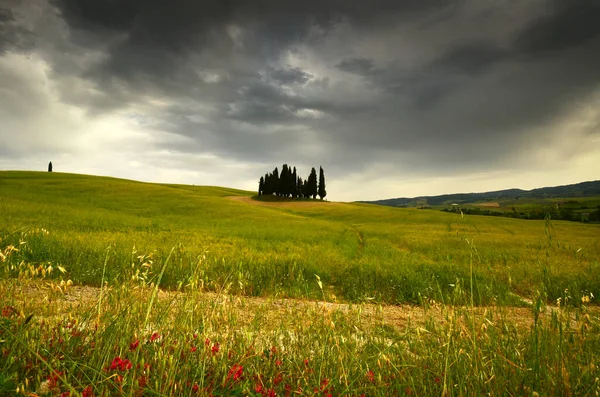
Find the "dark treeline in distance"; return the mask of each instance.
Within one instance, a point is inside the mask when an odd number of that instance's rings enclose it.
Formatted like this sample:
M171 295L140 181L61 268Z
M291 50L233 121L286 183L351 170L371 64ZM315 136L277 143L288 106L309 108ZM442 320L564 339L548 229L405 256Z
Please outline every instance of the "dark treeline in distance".
M265 174L265 176L260 178L258 193L259 196L268 195L275 195L279 197L304 198L311 198L315 199L317 195L322 199L326 197L325 180L324 172L321 166L318 181L315 168L313 167L308 177L304 181L297 173L296 167L291 167L284 163L280 173L277 167L270 173Z

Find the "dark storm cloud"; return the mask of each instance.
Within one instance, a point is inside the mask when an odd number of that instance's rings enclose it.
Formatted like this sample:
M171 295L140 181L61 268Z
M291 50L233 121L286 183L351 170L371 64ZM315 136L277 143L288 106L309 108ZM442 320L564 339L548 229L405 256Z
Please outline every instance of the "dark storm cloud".
M549 14L542 15L531 25L522 31L515 40L515 46L521 52L527 54L533 54L546 51L558 51L581 45L590 40L600 37L600 3L594 0L560 1L556 0L551 3Z
M365 58L353 58L351 59L345 59L341 62L336 65L336 67L343 71L360 75L369 75L373 71L374 67L373 61L369 59Z
M349 1L214 0L210 1L182 0L171 2L155 0L51 0L57 23L51 32L34 37L62 102L83 108L91 115L102 115L136 106L146 112L143 125L178 136L183 140L160 141L161 148L186 153L208 152L242 161L320 161L324 158L341 169L361 170L378 161L419 171L446 172L460 168L501 164L509 155L535 149L533 142L551 140L547 128L600 90L600 5L595 1L533 1L516 10L492 2L424 0ZM13 51L14 43L31 49L32 24L21 23L12 8L0 9L0 51Z
M9 50L19 52L26 52L31 50L34 46L33 35L28 29L18 24L13 11L10 8L0 5L0 54L2 54Z
M269 76L273 81L273 82L285 85L288 84L303 84L309 81L313 76L305 71L299 68L295 67L279 69L274 69L270 71Z

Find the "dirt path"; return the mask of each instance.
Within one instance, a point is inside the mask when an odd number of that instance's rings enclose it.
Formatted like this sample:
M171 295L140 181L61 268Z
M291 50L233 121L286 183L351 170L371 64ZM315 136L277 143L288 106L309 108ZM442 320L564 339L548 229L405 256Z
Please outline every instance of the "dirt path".
M472 313L483 322L484 317L497 321L506 321L522 329L527 329L533 325L532 309L520 307L478 307L474 308L446 306L434 303L427 307L408 305L353 304L278 298L236 296L205 292L201 296L208 301L222 304L234 302L232 306L237 306L246 313L261 308L267 308L274 318L285 316L295 309L311 306L328 313L336 311L355 315L358 311L363 318L372 322L382 322L400 331L410 325L422 327L428 320L442 324L449 320L450 316L457 315L462 318ZM36 304L44 305L51 304L56 308L58 313L68 314L77 309L88 309L97 305L100 297L100 288L87 286L72 286L64 293L50 293L46 283L30 283L25 286L12 286L12 295L16 306ZM159 290L158 300L186 300L187 293ZM560 309L548 306L542 314L542 320L551 318L552 312ZM587 311L591 316L600 316L600 306L590 306ZM0 291L6 291L7 281L0 281ZM573 321L576 325L575 314L571 312ZM140 300L148 297L141 295Z

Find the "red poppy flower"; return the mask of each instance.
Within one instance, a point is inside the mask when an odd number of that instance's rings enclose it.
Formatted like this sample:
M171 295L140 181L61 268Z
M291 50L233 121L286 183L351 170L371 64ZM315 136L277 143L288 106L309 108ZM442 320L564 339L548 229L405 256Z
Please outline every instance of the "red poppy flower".
M211 350L213 354L214 354L218 353L220 348L220 344L217 342L215 342L212 347Z
M238 381L243 379L243 372L244 368L243 366L238 364L234 364L230 369L228 373L227 379L231 379L231 377L234 381Z
M140 342L138 341L140 340L135 340L137 341L132 342L129 347L130 351L134 351L138 347Z
M94 397L92 387L91 385L85 388L82 393L82 397Z
M128 370L132 368L132 364L130 360L126 359L124 360L117 356L118 357L115 357L111 363L110 368L112 370L118 369L122 371L124 371Z
M372 370L368 370L366 374L367 379L371 382L374 382L375 380L375 375L373 371Z
M160 334L158 332L154 332L151 336L150 338L150 342L153 342L161 338Z

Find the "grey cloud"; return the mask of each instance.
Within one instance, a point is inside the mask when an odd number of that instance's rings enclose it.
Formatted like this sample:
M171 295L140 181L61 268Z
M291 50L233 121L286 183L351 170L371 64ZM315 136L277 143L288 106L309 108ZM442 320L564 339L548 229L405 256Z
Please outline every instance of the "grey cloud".
M350 59L345 59L336 65L337 68L343 71L360 75L369 75L373 71L374 65L373 61L369 59L365 58L354 58Z
M278 68L274 69L269 73L269 77L276 83L287 85L292 84L303 84L309 81L313 76L305 71L297 67L290 67L288 68Z
M38 34L36 52L49 66L48 76L63 102L86 110L89 115L99 116L134 107L161 147L183 154L210 153L239 162L313 164L325 158L333 172L361 172L382 163L411 172L449 173L471 168L502 167L506 158L536 148L530 142L544 142L552 138L542 127L565 118L577 103L585 103L600 87L600 58L598 8L593 1L564 4L541 0L529 15L521 16L525 24L518 34L501 31L482 37L477 26L463 25L460 13L478 1L350 1L346 0L290 2L271 0L250 1L209 1L181 0L171 3L155 0L54 0L56 27L48 34L28 30L11 11L0 13L0 27L9 26L12 35L26 41L27 34ZM510 11L500 15L487 10L485 22L511 17ZM449 27L447 31L437 32L431 22ZM456 36L453 28L464 30Z
M580 45L600 36L600 3L594 0L580 0L571 2L553 1L550 7L551 11L549 15L542 15L531 25L518 34L514 42L516 49L525 54L533 54L538 52L563 50Z
M13 11L9 8L4 8L0 5L0 55L8 51L23 52L31 51L35 45L34 37L30 30L20 25L15 17Z

